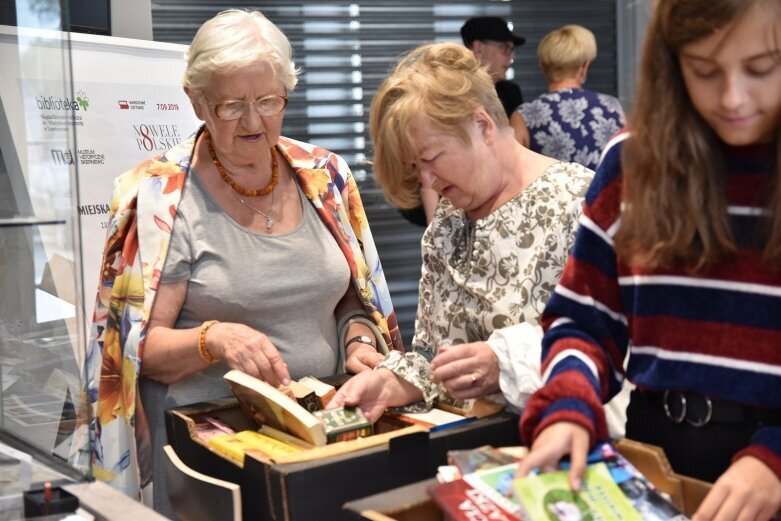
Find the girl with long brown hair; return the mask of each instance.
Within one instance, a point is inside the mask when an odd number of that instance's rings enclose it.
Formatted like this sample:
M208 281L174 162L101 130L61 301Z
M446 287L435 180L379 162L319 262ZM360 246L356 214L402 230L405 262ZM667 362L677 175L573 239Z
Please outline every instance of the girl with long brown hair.
M716 482L693 519L769 519L781 506L781 181L781 0L657 0L648 28L635 106L628 130L609 143L588 195L576 242L562 278L543 315L543 388L529 400L521 424L522 436L533 449L518 471L523 476L536 467L549 469L568 453L572 461L570 479L573 489L579 489L589 446L607 437L602 403L616 393L625 377L635 384L627 414L626 437L663 447L676 472Z

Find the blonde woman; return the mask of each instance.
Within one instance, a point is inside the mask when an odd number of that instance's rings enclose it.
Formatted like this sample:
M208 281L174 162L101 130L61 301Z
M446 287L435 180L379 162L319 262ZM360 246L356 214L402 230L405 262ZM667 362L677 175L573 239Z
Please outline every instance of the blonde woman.
M522 143L537 152L566 161L572 161L596 170L601 151L607 143L625 124L624 114L619 101L615 97L583 88L589 68L597 55L596 39L591 31L579 25L566 25L547 34L540 42L538 48L539 64L548 81L548 92L529 102L523 104L517 109L522 119L520 128L516 125L516 134Z
M399 208L418 204L418 185L435 190L443 197L422 240L423 258L418 311L411 353L391 353L375 370L356 375L338 392L332 404L360 405L374 419L388 406L409 406L408 410L425 410L446 393L460 400L502 392L507 402L519 408L539 384L539 317L562 272L578 223L584 195L594 173L579 165L559 161L528 150L516 141L490 77L468 49L455 44L445 43L420 46L405 57L380 87L372 102L370 124L375 153L375 177L389 199ZM623 425L618 405L617 430Z

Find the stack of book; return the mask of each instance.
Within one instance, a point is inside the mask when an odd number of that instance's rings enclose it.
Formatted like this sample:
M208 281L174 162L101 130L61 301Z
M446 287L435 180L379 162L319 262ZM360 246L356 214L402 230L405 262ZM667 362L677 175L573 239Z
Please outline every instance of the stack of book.
M334 387L310 376L276 388L259 379L237 370L232 370L224 375L244 414L257 429L237 432L226 422L209 415L203 415L194 425L195 436L207 447L239 465L243 465L245 453L265 460L290 461L314 457L312 449L361 438L360 446L382 443L381 436L392 436L406 428L422 429L432 431L459 426L477 419L438 409L419 414L386 413L376 425L372 424L359 408L349 407L325 409L335 392ZM337 448L331 446L331 450L318 451L323 455L332 454Z
M239 464L243 463L245 453L275 459L331 443L372 435L372 425L359 408L347 408L323 409L335 392L335 388L311 376L285 386L276 388L259 379L237 370L231 370L224 376L238 400L244 414L258 425L258 430L234 431L230 426L215 418L206 415L196 426L196 434L210 449Z
M581 490L575 493L569 488L567 464L558 471L545 473L535 473L523 478L515 478L519 459L523 457L524 448L510 450L482 447L469 451L451 452L448 456L449 464L457 470L440 469L438 477L453 476L451 480L429 487L429 494L448 519L453 521L483 519L502 521L527 520L597 520L658 521L669 520L682 521L688 519L644 477L640 472L609 444L599 445L590 455Z

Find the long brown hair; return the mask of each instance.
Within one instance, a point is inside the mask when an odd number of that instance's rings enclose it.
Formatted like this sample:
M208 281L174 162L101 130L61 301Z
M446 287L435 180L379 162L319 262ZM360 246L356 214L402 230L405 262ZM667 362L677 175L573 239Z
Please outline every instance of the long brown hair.
M762 4L777 16L781 11L781 0L657 0L648 26L641 64L636 101L630 124L632 135L622 149L622 162L624 166L622 223L615 240L616 249L621 257L646 268L682 266L694 271L735 256L737 247L730 229L726 197L726 172L718 137L695 110L685 86L678 60L678 54L682 46L712 34L715 30L726 27ZM781 136L777 127L773 147L775 152L767 201L764 257L771 264L781 265Z

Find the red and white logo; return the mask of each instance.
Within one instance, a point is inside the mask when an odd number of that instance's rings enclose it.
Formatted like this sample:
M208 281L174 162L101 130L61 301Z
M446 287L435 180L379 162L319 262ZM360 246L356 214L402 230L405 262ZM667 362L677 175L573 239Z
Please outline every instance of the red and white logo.
M129 105L127 101L125 100L118 100L119 108L123 110L127 110L129 109Z

